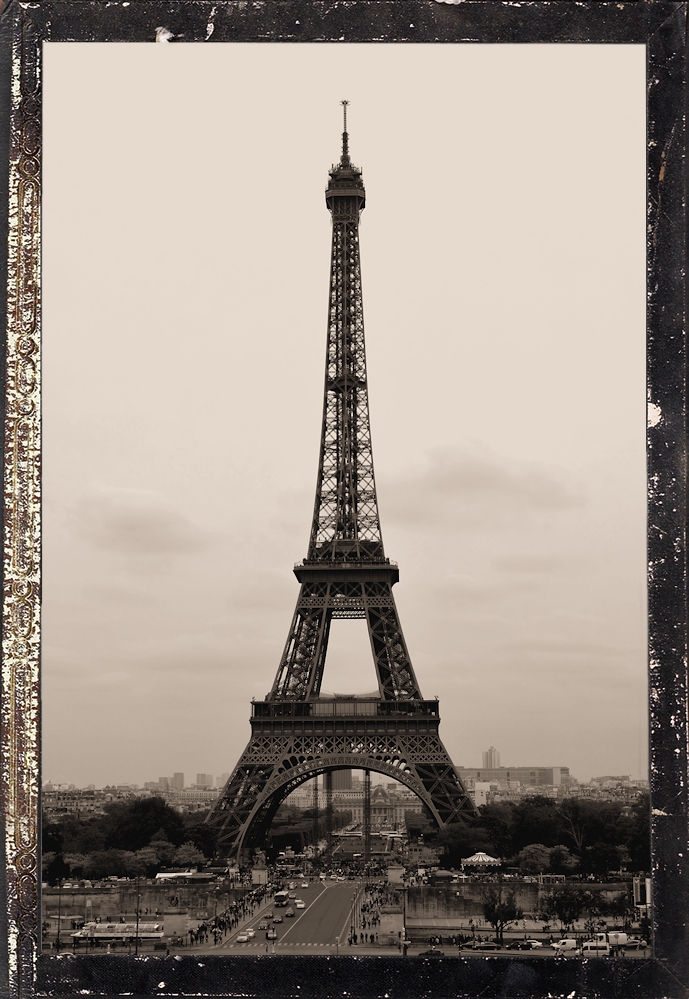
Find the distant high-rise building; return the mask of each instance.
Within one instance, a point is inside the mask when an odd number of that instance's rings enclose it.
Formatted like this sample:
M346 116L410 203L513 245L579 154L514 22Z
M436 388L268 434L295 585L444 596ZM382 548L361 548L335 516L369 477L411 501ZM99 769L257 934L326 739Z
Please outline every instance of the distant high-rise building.
M352 770L337 770L332 773L332 791L352 790Z
M196 787L211 788L213 787L213 776L210 774L201 773L196 775Z
M180 790L184 788L185 782L185 777L184 773L177 772L173 774L171 783L171 787L176 790Z
M216 778L216 787L224 787L230 775L227 771Z
M159 788L162 790L169 790L170 782L168 777L159 777L158 782Z
M491 746L488 751L482 753L482 765L483 769L495 769L500 767L500 753L495 748Z

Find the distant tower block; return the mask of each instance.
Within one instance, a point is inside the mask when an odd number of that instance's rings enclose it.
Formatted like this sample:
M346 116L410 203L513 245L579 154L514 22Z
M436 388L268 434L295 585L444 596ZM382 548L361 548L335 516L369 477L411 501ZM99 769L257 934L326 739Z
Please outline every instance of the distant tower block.
M439 736L440 711L438 701L422 698L398 617L393 591L399 577L398 566L385 555L379 518L370 429L358 220L367 200L361 170L351 163L345 111L341 158L330 170L325 198L332 220L331 260L324 395L319 463L313 519L306 557L293 571L301 585L291 626L271 691L264 700L252 702L251 739L207 820L218 829L218 850L225 856L243 858L263 844L280 802L302 784L321 774L362 770L367 774L364 790L370 789L370 772L401 782L423 802L439 829L459 823L476 812ZM330 697L320 693L332 620L365 619L378 686L374 694ZM420 210L418 195L412 193L396 207L401 214ZM395 169L406 169L405 159L395 162ZM416 190L416 182L410 177L410 189Z
M491 746L488 751L482 752L482 769L496 769L500 767L500 753L495 748Z
M171 785L172 789L179 790L184 789L185 781L185 777L184 773L177 772L174 773L172 778Z

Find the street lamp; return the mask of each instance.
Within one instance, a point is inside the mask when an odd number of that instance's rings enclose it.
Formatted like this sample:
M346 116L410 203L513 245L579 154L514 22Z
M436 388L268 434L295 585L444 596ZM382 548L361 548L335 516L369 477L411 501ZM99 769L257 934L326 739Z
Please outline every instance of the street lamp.
M136 911L136 925L135 948L135 956L138 956L139 938L139 929L140 907L140 874L137 872L137 888Z
M61 876L58 880L58 920L56 944L56 950L59 954L61 941L60 940L61 916L61 902L62 880Z

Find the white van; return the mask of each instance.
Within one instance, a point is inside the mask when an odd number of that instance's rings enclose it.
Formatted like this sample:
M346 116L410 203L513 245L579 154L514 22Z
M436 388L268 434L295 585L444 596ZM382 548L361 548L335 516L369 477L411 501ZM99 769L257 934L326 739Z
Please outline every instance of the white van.
M594 940L587 940L576 953L585 957L602 957L610 955L610 947L608 943Z
M577 943L575 939L570 938L566 938L555 942L552 945L553 949L560 953L569 952L574 952L577 948Z

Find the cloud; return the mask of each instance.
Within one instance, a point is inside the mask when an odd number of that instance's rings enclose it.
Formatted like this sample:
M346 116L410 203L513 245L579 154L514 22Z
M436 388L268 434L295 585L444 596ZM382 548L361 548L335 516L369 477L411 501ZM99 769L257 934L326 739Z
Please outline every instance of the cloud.
M153 491L118 488L103 488L84 497L73 506L68 517L72 531L97 548L126 555L164 555L197 552L209 546L211 534L197 525L183 513L173 508L164 496Z
M510 520L544 512L560 512L583 506L586 500L583 488L560 469L534 462L516 460L499 455L479 444L468 444L464 446L429 450L424 468L383 482L384 514L386 520L419 524L425 522L429 524L451 521L457 527Z
M569 567L573 559L556 555L521 553L501 555L493 559L493 567L499 571L510 574L537 575L554 573Z

